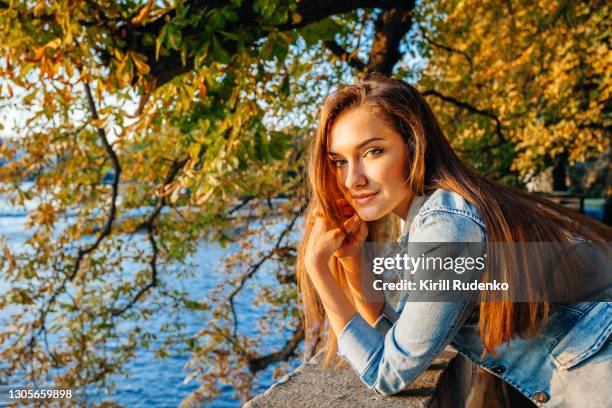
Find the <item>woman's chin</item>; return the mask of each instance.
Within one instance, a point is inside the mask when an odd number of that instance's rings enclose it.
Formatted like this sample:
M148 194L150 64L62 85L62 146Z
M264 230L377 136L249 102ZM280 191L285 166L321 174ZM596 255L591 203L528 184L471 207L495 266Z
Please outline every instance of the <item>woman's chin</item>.
M383 217L385 214L380 211L379 209L375 208L363 208L361 209L357 209L357 212L360 218L365 221L375 221Z

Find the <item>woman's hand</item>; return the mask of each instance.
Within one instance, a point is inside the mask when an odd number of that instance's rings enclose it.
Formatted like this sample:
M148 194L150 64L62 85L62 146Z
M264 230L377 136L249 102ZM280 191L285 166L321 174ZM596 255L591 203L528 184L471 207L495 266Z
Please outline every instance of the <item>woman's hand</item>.
M346 199L340 199L339 203L342 208L343 215L345 216L344 223L344 227L347 232L347 235L341 246L335 251L334 255L340 259L349 257L352 258L360 258L363 244L368 234L367 223L360 218L352 206L348 202Z
M342 213L344 217L344 229L334 227L323 215L322 211L318 208L315 209L314 216L310 221L313 229L308 252L314 261L328 263L331 256L335 256L341 259L346 258L355 259L361 257L361 249L363 242L367 236L368 231L366 222L360 219L355 211L345 199L340 199L339 204L342 209Z
M333 329L338 336L357 310L372 326L378 320L384 302L376 297L381 292L372 292L370 281L362 281L361 266L361 253L363 244L368 234L368 230L366 222L360 219L356 212L345 199L340 199L338 203L342 209L344 229L334 227L324 216L321 210L316 208L310 221L312 232L309 242L307 265L307 271L321 299ZM343 266L355 306L354 307L329 271L329 261L332 256L336 256ZM372 274L366 275L366 279L372 279Z

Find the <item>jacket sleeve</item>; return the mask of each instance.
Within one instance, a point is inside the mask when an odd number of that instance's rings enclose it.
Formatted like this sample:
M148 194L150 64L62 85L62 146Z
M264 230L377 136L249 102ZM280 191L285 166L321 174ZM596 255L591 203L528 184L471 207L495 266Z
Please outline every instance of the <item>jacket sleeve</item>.
M434 359L449 343L472 310L474 303L467 301L413 301L409 297L398 317L395 310L386 302L383 313L372 328L358 313L345 326L338 339L338 354L349 362L363 382L370 388L383 395L391 395L401 391L427 369ZM486 242L486 235L483 226L466 216L441 210L436 210L422 216L411 240L418 242ZM435 256L435 248L427 256Z

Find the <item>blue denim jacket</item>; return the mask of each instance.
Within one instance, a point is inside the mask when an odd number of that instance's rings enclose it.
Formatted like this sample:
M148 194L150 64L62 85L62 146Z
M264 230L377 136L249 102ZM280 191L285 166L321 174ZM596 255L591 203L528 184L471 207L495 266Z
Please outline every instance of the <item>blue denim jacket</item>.
M612 331L612 302L583 302L560 308L554 312L540 334L527 338L516 338L497 348L496 356L481 357L483 346L473 312L475 308L475 302L409 302L409 295L403 298L395 309L386 301L381 315L373 328L357 313L347 324L338 337L338 354L349 362L366 385L384 395L391 395L399 392L419 376L432 362L435 357L449 344L462 354L486 370L505 380L537 405L549 407L612 407L612 348L610 340ZM410 242L486 242L486 227L476 209L458 194L440 189L427 196L420 196L413 199L399 243L403 248Z

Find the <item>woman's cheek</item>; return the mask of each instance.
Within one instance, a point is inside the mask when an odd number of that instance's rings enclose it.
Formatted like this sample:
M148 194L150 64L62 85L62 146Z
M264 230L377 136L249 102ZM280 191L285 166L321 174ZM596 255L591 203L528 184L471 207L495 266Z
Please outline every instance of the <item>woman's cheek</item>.
M403 184L404 172L404 165L405 155L402 153L397 153L391 162L388 171L391 176L392 173L394 181L396 181Z
M401 166L397 166L397 159L394 157L385 157L384 160L379 160L376 164L376 179L382 184L394 184L394 178L398 176Z

